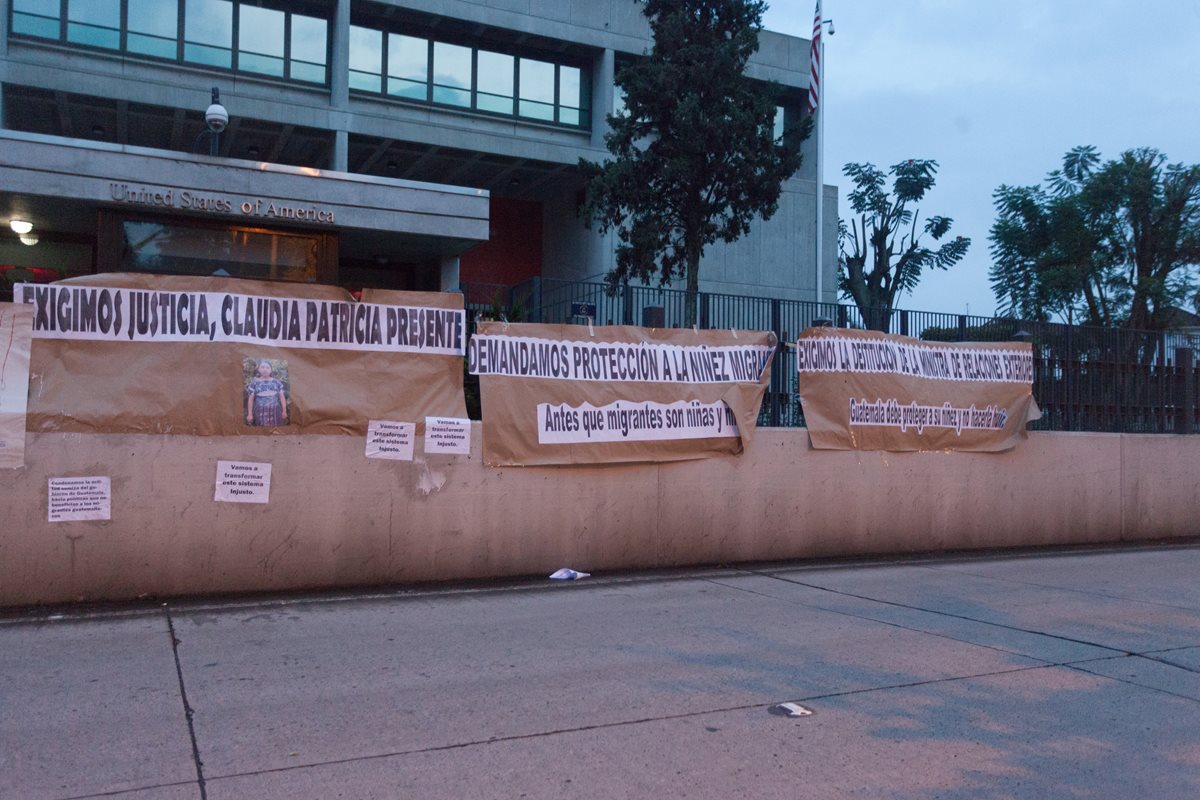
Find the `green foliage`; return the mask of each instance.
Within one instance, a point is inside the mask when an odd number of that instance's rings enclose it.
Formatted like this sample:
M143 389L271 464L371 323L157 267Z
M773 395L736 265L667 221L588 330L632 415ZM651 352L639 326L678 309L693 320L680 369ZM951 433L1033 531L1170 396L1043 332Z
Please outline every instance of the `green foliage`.
M699 263L705 247L719 240L732 242L746 233L754 217L770 218L777 209L781 183L800 167L799 145L812 128L808 120L786 132L782 140L774 139L774 115L780 92L777 86L754 81L743 74L748 60L757 49L762 14L767 4L761 0L647 0L644 9L654 36L653 50L644 58L619 71L615 79L625 94L625 110L608 118L611 131L604 137L612 159L602 163L579 161L589 180L585 214L590 224L617 232L616 265L606 278L613 288L633 280L663 285L684 277L689 298L687 324L694 322Z
M1173 306L1187 306L1195 293L1196 266L1200 263L1200 165L1167 164L1165 155L1151 148L1132 149L1103 164L1094 146L1079 146L1064 155L1062 167L1047 174L1046 186L1000 186L993 195L998 217L991 228L992 286L1004 312L1038 320L1056 316L1100 326L1122 324L1131 328L1157 330L1168 324Z
M969 325L962 329L956 326L930 326L921 331L919 338L928 341L955 342L961 341L978 342L996 342L1013 341L1022 330L1021 323L1015 319L995 318L977 325Z
M847 163L843 173L853 181L855 187L848 197L851 208L858 217L839 221L840 260L839 289L855 302L868 328L887 331L897 295L915 288L926 269L948 269L964 257L970 245L970 238L958 236L943 243L935 249L922 244L922 235L940 242L949 232L953 219L942 216L929 216L918 231L920 211L913 208L935 184L937 161L910 159L890 167L886 173L869 163ZM893 179L890 191L886 187L890 175Z

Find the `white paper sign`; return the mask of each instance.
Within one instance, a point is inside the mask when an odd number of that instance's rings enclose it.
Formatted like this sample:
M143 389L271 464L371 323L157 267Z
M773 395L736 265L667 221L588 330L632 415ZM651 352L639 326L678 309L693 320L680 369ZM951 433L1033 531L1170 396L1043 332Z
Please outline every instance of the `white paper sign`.
M223 502L256 503L263 504L268 503L271 479L271 464L266 463L225 461L219 460L217 464L215 492L214 500Z
M469 455L470 451L471 426L470 419L430 417L425 418L425 452L439 454L460 454Z
M48 522L58 522L96 520L111 520L111 481L109 477L71 477L69 478L50 478L48 496Z
M369 420L365 449L365 456L368 458L413 461L416 423Z
M24 466L26 417L33 318L33 311L29 307L0 302L0 468L19 468Z

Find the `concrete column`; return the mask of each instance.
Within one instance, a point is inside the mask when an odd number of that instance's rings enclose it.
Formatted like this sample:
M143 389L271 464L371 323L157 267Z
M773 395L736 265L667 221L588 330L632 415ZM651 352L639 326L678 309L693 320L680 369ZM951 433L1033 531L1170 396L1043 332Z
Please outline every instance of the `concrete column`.
M344 110L348 108L349 100L349 38L350 16L350 0L338 0L331 32L332 41L330 70L331 82L331 104L334 109Z
M334 129L334 144L329 169L341 172L348 172L348 131L343 128Z
M11 1L10 3L0 3L0 129L4 128L3 88L7 74L8 37Z
M606 49L594 63L592 86L592 114L591 143L593 147L604 148L604 136L608 131L606 116L612 112L614 95L615 58L613 49Z
M8 3L0 3L0 59L7 57L8 51L8 40L10 13L10 7L13 3L11 1ZM0 77L3 77L3 71L0 69Z
M837 303L838 238L837 217L838 209L836 187L827 185L821 187L824 206L823 218L824 228L822 244L823 249L821 269L823 270L822 289L823 296L818 298L818 302Z
M460 280L460 261L458 256L450 256L441 258L440 269L440 291L461 291Z
M345 113L349 107L349 48L350 0L338 0L332 23L331 35L332 39L330 73L331 83L330 104L334 112L330 116L335 137L329 168L335 171L348 172L348 132L349 114Z

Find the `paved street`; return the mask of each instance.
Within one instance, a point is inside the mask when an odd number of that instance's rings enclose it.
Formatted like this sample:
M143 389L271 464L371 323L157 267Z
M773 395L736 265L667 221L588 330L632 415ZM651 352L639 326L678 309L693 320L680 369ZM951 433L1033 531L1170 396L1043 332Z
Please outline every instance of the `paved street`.
M950 798L1200 797L1200 544L600 576L569 585L538 581L465 588L189 602L0 616L0 799L108 797L132 800L276 798ZM798 718L770 712L783 701L814 712Z

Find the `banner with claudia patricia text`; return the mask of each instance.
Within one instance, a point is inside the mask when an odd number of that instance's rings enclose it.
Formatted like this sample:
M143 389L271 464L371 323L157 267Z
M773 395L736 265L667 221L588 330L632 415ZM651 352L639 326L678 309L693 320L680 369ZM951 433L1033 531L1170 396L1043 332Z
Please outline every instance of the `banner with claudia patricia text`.
M365 435L370 420L422 421L428 416L465 417L461 383L466 321L461 294L365 290L360 302L338 287L232 279L112 273L77 278L46 285L17 284L13 298L33 311L29 430L110 433L172 433L194 435L301 433Z
M1001 451L1013 448L1026 434L1026 424L1041 417L1032 394L1033 360L1030 343L952 343L930 342L872 331L812 327L801 334L796 346L800 396L812 446L820 449Z
M620 326L585 328L574 325L483 323L468 344L467 358L471 373L480 376L485 462L493 466L673 461L741 453L755 428L775 345L771 333L722 330L667 330Z

